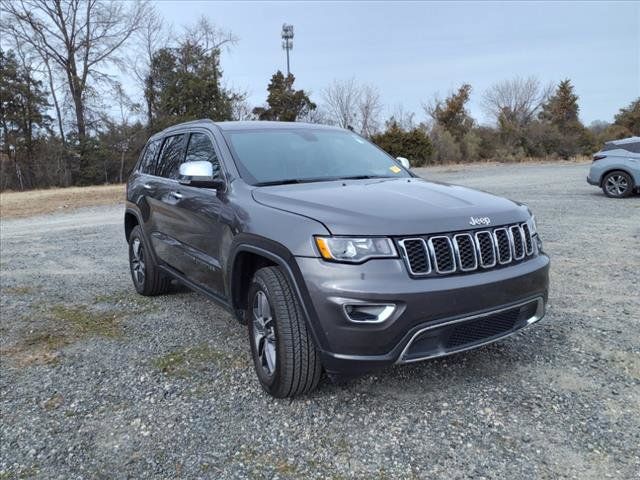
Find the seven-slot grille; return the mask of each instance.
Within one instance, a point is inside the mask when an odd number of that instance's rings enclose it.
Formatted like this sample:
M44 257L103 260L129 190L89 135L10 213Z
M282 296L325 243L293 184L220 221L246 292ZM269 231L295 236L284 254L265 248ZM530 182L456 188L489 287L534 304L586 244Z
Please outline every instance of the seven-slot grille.
M424 276L432 274L449 274L459 272L469 272L481 269L487 269L525 259L534 254L534 244L532 236L526 223L486 230L443 235L405 238L398 241L399 246L410 274L416 276Z

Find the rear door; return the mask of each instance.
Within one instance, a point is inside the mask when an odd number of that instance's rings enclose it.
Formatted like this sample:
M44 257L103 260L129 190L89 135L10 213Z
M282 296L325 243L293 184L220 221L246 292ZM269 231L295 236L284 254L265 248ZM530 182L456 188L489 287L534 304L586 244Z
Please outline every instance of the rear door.
M625 149L629 152L627 161L629 162L629 166L630 172L633 177L635 186L640 186L640 140L632 142L625 145Z
M177 268L193 282L220 296L224 294L222 267L220 256L220 248L222 233L220 215L224 199L224 192L219 192L214 189L187 186L175 182L171 199L173 208L173 216L168 234L175 240L181 251ZM218 152L211 134L204 129L190 132L184 161L207 161L212 164L214 176L221 177L222 173Z
M155 173L156 162L160 149L162 143L162 139L156 139L148 142L141 157L140 161L136 169L129 178L127 186L127 199L138 206L142 215L143 227L147 233L153 230L153 218L151 215L151 203L158 187L158 182Z

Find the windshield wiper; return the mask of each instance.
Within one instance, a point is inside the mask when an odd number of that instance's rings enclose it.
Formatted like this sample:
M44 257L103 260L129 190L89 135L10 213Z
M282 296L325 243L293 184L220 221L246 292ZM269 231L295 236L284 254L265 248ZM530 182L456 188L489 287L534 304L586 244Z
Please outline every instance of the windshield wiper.
M357 175L355 176L349 176L336 178L336 179L341 180L352 180L367 179L388 178L394 178L394 177L382 175Z
M279 185L296 184L318 182L325 182L341 180L356 180L365 179L388 178L396 178L394 177L379 175L357 175L355 176L350 176L342 177L338 176L334 177L321 177L299 178L293 178L261 182L254 184L256 186L268 186Z
M336 180L334 178L320 177L316 177L314 178L294 178L261 182L254 184L256 186L262 186L283 185L292 184L307 183L316 182Z

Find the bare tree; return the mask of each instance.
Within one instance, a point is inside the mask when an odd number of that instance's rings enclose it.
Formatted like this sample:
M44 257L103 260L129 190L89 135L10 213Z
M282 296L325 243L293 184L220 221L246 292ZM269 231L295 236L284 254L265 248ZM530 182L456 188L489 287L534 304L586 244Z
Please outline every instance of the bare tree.
M120 65L120 58L115 54L138 28L147 8L147 2L139 1L127 3L111 0L0 0L0 6L2 10L2 32L11 35L19 41L33 46L42 57L45 64L56 67L65 78L74 109L76 126L79 139L82 143L87 137L87 97L92 81L99 82L109 78L100 68L108 64Z
M482 102L483 109L495 119L497 124L507 124L513 127L520 128L531 122L553 91L553 85L542 86L540 81L535 77L517 78L500 82L495 84L485 91Z
M246 100L246 93L238 94L238 98L233 101L232 106L232 114L231 119L237 121L242 121L253 120L255 116L252 112L252 109L250 105Z
M334 80L333 83L323 90L322 96L328 115L334 123L342 128L355 128L358 120L358 108L361 92L354 78L346 80Z
M297 121L316 124L334 125L334 123L326 111L322 108L318 107L318 108L309 110L302 116L298 117Z
M133 72L140 89L145 97L146 105L147 125L153 125L153 99L152 95L144 95L145 92L154 92L153 86L148 83L154 81L150 74L154 54L159 50L168 46L172 35L171 30L165 26L163 18L151 4L147 13L142 19L140 28L136 33L136 38L139 48L134 51L133 56L129 61L133 66Z
M379 118L382 108L379 91L373 86L360 84L352 78L347 80L336 80L328 87L322 93L327 118L330 122L343 128L351 128L366 136L372 136L379 128Z
M203 14L193 25L185 27L185 39L194 44L202 45L206 53L215 50L219 51L223 48L229 48L237 44L239 38L231 32L218 27L205 16Z
M405 111L403 104L397 104L394 109L389 119L385 122L387 127L394 123L401 129L405 131L409 131L416 128L415 117L415 112Z
M125 156L131 148L131 142L135 134L129 130L131 116L139 109L139 105L131 101L131 100L124 90L122 84L118 82L114 86L114 94L119 108L120 118L119 128L123 133L122 137L118 145L120 153L119 183L124 182L124 174Z
M185 32L184 39L189 43L193 45L199 45L203 47L205 53L213 54L219 62L221 52L223 48L228 49L232 46L236 45L239 39L231 32L218 27L203 15L191 26L185 27ZM215 84L219 81L217 70L215 68L213 74Z
M379 120L382 109L382 105L379 92L376 88L370 85L364 85L361 90L359 97L358 106L360 125L359 124L360 133L365 136L370 137L379 131Z

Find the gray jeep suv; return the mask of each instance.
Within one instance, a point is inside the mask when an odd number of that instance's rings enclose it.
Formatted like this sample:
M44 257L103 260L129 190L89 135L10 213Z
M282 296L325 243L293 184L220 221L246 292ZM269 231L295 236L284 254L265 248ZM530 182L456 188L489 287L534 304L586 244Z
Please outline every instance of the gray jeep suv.
M277 397L297 396L315 388L324 370L332 380L353 377L382 366L420 361L470 349L501 339L543 318L547 298L549 260L542 250L533 215L525 205L472 189L422 180L376 146L350 131L317 125L271 122L213 122L205 120L173 126L150 138L127 184L125 226L133 285L141 295L156 295L165 292L173 278L216 301L248 326L248 337L257 376L264 390Z

